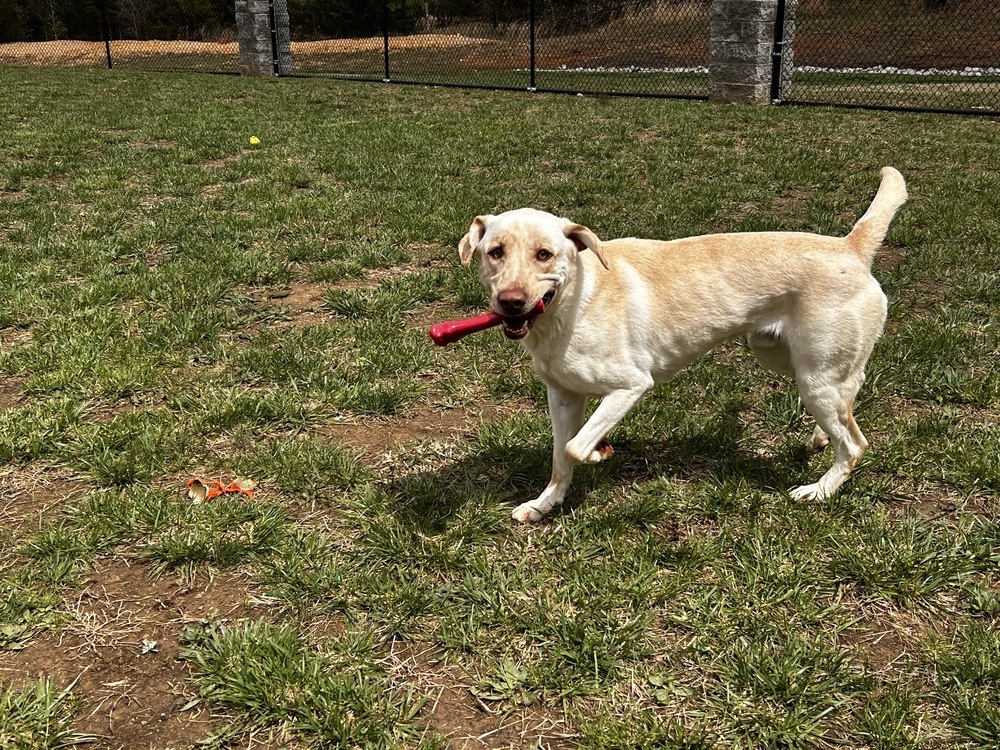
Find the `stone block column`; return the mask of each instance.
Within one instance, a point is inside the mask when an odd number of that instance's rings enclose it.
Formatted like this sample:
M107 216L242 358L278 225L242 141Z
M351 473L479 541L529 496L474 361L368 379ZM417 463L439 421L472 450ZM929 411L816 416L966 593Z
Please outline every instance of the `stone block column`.
M710 34L709 95L710 101L756 104L769 104L771 100L772 69L774 64L775 28L779 0L713 0L711 7ZM791 81L791 44L794 33L794 17L797 0L785 0L785 22L783 26L783 57L781 69L781 85L786 95Z
M287 75L291 73L291 49L287 0L235 0L235 5L239 52L239 70L242 75L269 76L276 75ZM272 37L272 11L274 22L274 37ZM277 57L277 70L275 70L275 57Z

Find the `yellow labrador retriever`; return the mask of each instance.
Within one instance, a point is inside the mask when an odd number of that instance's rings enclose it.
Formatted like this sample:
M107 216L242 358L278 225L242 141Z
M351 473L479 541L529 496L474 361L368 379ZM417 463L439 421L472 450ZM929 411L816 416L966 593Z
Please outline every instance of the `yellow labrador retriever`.
M480 278L490 294L492 310L504 317L503 329L508 338L520 340L532 357L534 369L547 386L554 444L551 482L537 499L517 506L512 517L525 523L539 520L564 500L576 463L597 463L612 454L605 436L648 391L729 338L743 334L763 367L795 379L803 405L818 423L806 447L816 452L833 443L835 463L817 482L790 490L798 499L827 498L841 486L869 445L852 416L853 402L864 381L864 368L884 325L887 299L871 273L872 262L894 215L907 198L905 180L894 167L881 170L881 185L870 207L845 238L836 238L806 233L770 232L719 234L668 241L629 238L602 242L590 229L545 212L527 208L476 218L458 247L463 265L478 257ZM590 395L602 398L592 416L584 423L586 403ZM530 315L540 299L546 303L544 315Z

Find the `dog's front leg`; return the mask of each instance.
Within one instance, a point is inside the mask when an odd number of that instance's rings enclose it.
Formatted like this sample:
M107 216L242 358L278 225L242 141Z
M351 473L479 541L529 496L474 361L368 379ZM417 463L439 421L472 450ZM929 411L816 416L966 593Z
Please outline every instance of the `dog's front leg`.
M568 392L550 385L548 389L548 401L553 437L553 450L552 473L550 482L541 495L535 500L523 503L514 510L512 515L515 520L526 522L537 522L553 508L563 502L572 479L574 465L567 455L566 446L571 437L577 433L583 423L586 405L586 397L581 395Z
M642 386L627 390L614 391L604 397L592 416L566 446L567 457L574 463L598 463L608 455L608 445L601 451L598 446L607 434L653 386L651 382Z

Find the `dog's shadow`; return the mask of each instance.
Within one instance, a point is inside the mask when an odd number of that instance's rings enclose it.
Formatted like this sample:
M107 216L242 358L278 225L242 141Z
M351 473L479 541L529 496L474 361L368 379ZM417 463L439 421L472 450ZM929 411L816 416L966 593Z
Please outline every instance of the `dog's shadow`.
M586 504L588 496L612 486L640 484L658 479L711 483L722 491L737 484L752 490L776 492L801 482L809 458L802 443L789 440L769 450L750 450L742 437L745 429L736 414L720 413L708 429L679 429L673 434L653 441L624 434L611 433L614 455L598 465L578 467L565 504L552 515ZM537 496L547 484L551 473L551 443L539 440L535 443L475 446L466 455L439 467L393 479L384 485L397 518L422 534L437 534L446 530L456 517L469 513L484 513L502 504L505 510Z

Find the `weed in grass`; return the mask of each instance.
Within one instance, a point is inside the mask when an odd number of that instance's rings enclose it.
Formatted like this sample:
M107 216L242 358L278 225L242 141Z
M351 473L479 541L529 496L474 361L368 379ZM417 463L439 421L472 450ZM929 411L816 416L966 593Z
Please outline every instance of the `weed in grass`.
M841 580L858 584L865 593L905 606L920 603L926 606L934 606L935 596L944 589L960 586L977 568L966 534L945 533L941 526L912 516L891 524L884 513L874 512L870 518L856 525L852 533L832 537L833 556L830 565L831 573Z
M8 686L0 689L0 746L14 750L52 750L90 744L96 739L73 731L72 722L79 709L79 701L72 696L68 688L60 692L54 686L52 678L46 677L40 679L34 686L21 689Z
M254 622L230 627L209 625L203 628L188 628L183 635L182 657L191 663L202 696L209 704L236 707L243 712L248 727L276 725L305 740L331 747L396 747L419 735L413 721L422 701L392 685L388 675L381 669L370 644L360 648L348 638L326 642L321 649L312 648L293 627Z
M83 530L77 526L66 521L61 521L44 529L26 540L21 551L32 562L31 569L37 579L56 585L72 582L92 560L95 554L101 550L109 540L102 539L100 530L93 529Z
M349 340L343 327L331 326L313 326L299 331L291 331L276 329L265 329L247 346L232 352L229 365L242 382L251 384L264 383L288 384L292 383L319 384L331 376L331 371L349 356L346 345Z
M60 596L55 586L41 584L30 567L12 569L5 565L0 571L0 643L4 648L17 649L25 644L36 631L56 620L52 615L53 610L60 600Z
M144 544L143 554L152 562L157 573L177 569L187 577L192 577L199 572L253 562L268 557L274 553L287 531L289 520L287 512L281 507L257 501L247 501L244 497L222 496L207 503L196 505L185 499L174 500L169 507L174 523L166 524Z
M263 389L230 388L207 389L175 403L179 409L183 409L184 425L194 433L213 434L258 435L276 427L292 427L300 429L316 422L324 411L319 394L298 388L293 380L282 387Z
M477 688L473 691L476 696L483 700L490 701L503 701L516 706L528 706L535 702L538 696L527 689L529 677L527 670L521 665L509 658L502 658L496 665L489 675L483 678Z
M1000 616L1000 593L983 581L972 581L962 589L963 598L970 613L976 615L990 617Z
M353 489L372 478L354 454L344 448L307 439L293 439L267 442L256 446L235 461L236 469L240 474L261 479L268 478L281 490L308 500L322 499L331 500L342 491Z
M284 561L283 565L270 567L262 571L261 580L272 594L286 602L304 619L328 612L347 610L353 602L352 589L353 578L349 557L338 542L329 536L315 532L296 531L289 534L275 551L275 557Z
M79 424L86 410L86 405L70 397L60 396L40 402L0 412L0 461L27 461L40 458L48 458L58 449L63 446L68 432Z
M141 411L119 414L109 423L92 422L81 428L75 443L61 450L68 463L76 463L78 467L90 473L96 481L106 485L121 486L150 481L154 477L182 469L187 458L201 438L196 438L192 430L180 422L175 415L165 411Z
M440 271L411 274L389 279L380 286L373 289L331 289L327 296L327 305L335 313L350 319L370 318L379 317L395 319L404 314L412 312L422 305L439 300L443 297L443 289L447 279Z
M920 740L920 722L917 698L912 689L904 685L894 685L878 691L870 696L868 701L862 704L860 711L856 712L859 722L858 732L874 750L914 750L925 745Z
M686 727L676 720L661 717L651 710L638 711L612 710L602 705L594 713L582 712L576 717L577 728L582 736L581 745L596 750L615 750L619 748L658 748L664 750L707 750L717 746L703 729Z
M725 718L735 736L749 747L774 747L797 748L812 747L826 739L825 719L847 703L854 694L864 691L869 680L855 673L845 656L824 645L812 643L793 634L771 639L740 638L725 648L714 665L720 683L713 690L722 704Z
M940 699L952 710L952 720L957 731L973 742L974 746L991 748L1000 746L1000 711L995 693L965 689L956 691L952 690L940 694Z
M964 624L949 639L935 638L929 645L931 651L929 655L940 679L947 685L991 688L1000 694L1000 631L984 623L973 621Z

